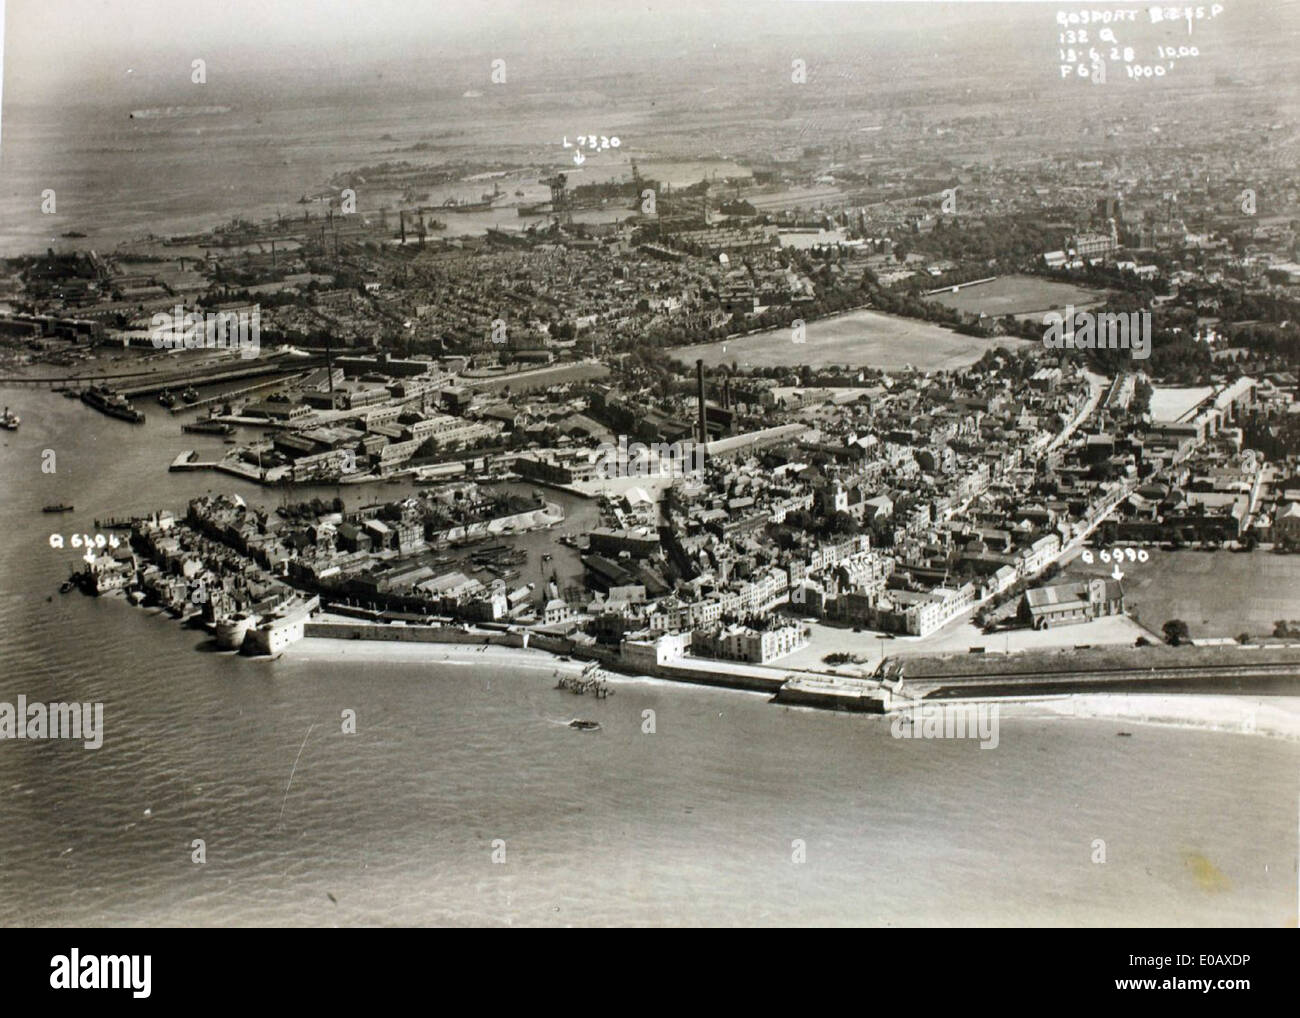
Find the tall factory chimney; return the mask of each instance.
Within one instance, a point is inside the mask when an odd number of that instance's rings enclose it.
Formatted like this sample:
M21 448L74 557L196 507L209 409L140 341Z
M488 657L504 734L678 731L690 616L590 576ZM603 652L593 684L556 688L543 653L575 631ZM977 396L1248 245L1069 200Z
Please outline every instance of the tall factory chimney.
M705 395L704 370L703 359L697 359L696 365L697 379L698 413L699 441L702 446L707 444L708 438L706 422Z
M328 380L328 390L332 398L334 391L333 369L332 356L332 349L329 332L327 332L325 337L326 347L327 372ZM331 409L335 408L331 398Z

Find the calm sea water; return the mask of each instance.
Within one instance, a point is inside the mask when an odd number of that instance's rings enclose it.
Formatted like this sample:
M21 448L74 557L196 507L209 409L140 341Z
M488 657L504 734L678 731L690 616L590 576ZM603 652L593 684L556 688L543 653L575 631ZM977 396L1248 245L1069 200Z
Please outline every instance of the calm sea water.
M7 924L941 924L1286 924L1295 922L1298 746L1233 735L1127 726L1134 737L1117 740L1114 722L1003 720L1000 745L893 740L883 720L779 708L754 695L634 681L619 682L616 695L598 703L556 691L550 667L378 662L302 645L274 664L211 652L205 634L119 600L55 592L78 553L49 548L50 532L93 531L94 516L175 507L210 487L275 504L279 496L218 475L165 473L174 453L212 440L184 434L155 407L143 429L110 420L54 393L0 392L24 419L18 433L0 433L0 655L0 701L103 701L106 735L98 752L67 742L0 741L0 915ZM576 712L603 722L603 732L582 735L563 725ZM532 570L543 546L572 568L551 535L533 535ZM72 501L74 514L42 515L40 505ZM358 733L341 733L342 710L357 711ZM42 450L56 450L57 473L40 473ZM641 733L643 709L656 711L656 734ZM191 862L193 839L206 841L206 864ZM399 489L385 485L349 498L388 497ZM1107 862L1093 864L1093 839L1105 840ZM505 841L505 864L492 863L492 840ZM794 840L806 843L806 863L792 862Z

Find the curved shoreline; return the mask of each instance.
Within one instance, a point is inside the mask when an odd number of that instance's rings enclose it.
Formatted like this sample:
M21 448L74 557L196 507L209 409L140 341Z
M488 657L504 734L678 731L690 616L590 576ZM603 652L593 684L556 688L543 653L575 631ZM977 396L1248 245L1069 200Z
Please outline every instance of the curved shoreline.
M1000 717L1021 720L1068 720L1101 721L1262 736L1300 742L1300 697L1187 693L1101 693L950 699L918 701L939 706L976 703L998 706ZM589 662L576 658L565 662L548 650L490 645L383 642L309 637L287 648L286 656L306 660L360 660L456 667L501 666L579 676ZM606 669L602 677L617 684L645 683L686 688L698 685L661 677L631 675ZM733 689L721 683L711 687L770 698L768 694L750 689ZM886 717L911 707L901 704Z

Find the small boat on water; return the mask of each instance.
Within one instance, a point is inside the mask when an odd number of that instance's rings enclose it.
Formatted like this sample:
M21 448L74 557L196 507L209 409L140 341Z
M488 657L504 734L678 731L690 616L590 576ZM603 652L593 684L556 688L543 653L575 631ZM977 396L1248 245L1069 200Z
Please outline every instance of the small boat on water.
M0 426L7 430L17 430L20 423L20 417L16 414L12 413L6 405L3 412L3 416L0 420Z
M1123 731L1117 733L1117 737L1131 737L1132 733Z
M574 719L569 722L569 727L579 731L597 731L601 729L601 725L597 722L588 720L578 719Z
M60 593L69 593L73 588L73 583L71 579L65 581L60 585L59 590Z
M187 404L191 404L197 402L199 398L198 392L191 386L187 386L182 393L182 398Z
M75 506L61 503L59 504L47 505L43 507L42 511L46 513L59 513L73 511Z
M165 389L158 395L158 401L163 407L172 408L176 405L177 400L175 395L171 393L169 389Z

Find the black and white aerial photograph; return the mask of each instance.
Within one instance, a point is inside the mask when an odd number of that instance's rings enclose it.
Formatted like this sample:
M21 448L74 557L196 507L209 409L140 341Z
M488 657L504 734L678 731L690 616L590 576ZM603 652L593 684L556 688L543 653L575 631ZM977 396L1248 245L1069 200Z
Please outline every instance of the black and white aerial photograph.
M1295 929L1300 913L1300 6L1296 0L1139 3L839 0L0 0L0 927L124 936L200 928L1088 928L1124 938L1106 985L1223 994L1250 983L1249 954L1177 955L1128 931ZM147 997L166 966L68 938L22 978L41 987Z

